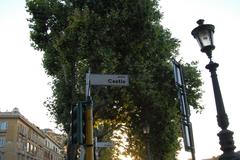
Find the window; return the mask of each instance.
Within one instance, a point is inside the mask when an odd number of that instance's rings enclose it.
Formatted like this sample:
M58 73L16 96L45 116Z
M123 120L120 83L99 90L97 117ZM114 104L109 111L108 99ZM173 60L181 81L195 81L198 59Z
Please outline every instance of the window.
M36 156L37 154L37 147L35 146L34 145L33 152Z
M30 152L30 144L31 143L27 142L27 152Z
M6 130L8 127L8 122L6 121L1 121L0 124L0 130Z
M32 154L34 150L33 149L33 144L30 144L30 151Z
M21 135L26 136L27 136L27 129L24 125L20 124L19 123L18 130L18 131Z
M6 141L5 137L0 137L0 147L4 147L5 143L6 145Z

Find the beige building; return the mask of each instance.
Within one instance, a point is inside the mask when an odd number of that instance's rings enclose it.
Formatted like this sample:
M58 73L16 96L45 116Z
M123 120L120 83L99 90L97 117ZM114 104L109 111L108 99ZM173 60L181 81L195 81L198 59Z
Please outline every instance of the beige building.
M67 136L66 134L59 134L54 132L50 129L43 129L42 131L47 135L48 139L51 139L51 142L54 142L56 146L57 145L63 146L62 150L59 152L64 155L68 154L66 152ZM47 139L46 137L45 142Z
M0 112L0 160L63 160L62 147L57 143L50 137L24 117L19 111L16 107L12 112Z

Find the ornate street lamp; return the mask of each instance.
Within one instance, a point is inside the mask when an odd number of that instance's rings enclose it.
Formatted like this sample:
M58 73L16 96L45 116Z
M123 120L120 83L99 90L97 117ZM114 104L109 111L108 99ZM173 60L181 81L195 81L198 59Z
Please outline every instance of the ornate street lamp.
M192 34L194 37L198 42L201 48L201 51L206 53L210 61L208 65L206 65L206 69L210 70L211 75L214 93L217 112L217 116L218 126L222 129L218 134L220 141L221 149L224 153L220 156L219 160L240 160L240 155L233 151L236 147L235 148L233 137L233 132L227 129L229 125L228 118L227 114L226 114L220 89L220 88L216 72L217 67L219 66L218 63L213 62L212 59L212 52L215 48L214 44L213 43L213 35L215 27L213 25L209 24L204 24L204 20L201 19L196 22L199 26L194 29L193 28Z

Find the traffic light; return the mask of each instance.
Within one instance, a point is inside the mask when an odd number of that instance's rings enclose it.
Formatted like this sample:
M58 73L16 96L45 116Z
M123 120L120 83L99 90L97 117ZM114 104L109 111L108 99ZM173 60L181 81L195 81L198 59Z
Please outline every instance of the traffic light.
M80 116L79 114L80 119L79 130L80 137L79 135L79 144L82 145L85 143L85 107L86 109L85 103L81 102L79 104Z
M86 106L90 104L92 102L90 101L82 101L77 104L77 105L73 107L72 112L72 143L74 144L78 144L82 145L85 144L85 133L86 129L85 116L85 112Z
M78 144L80 140L80 115L83 114L79 111L81 111L79 106L78 104L72 108L72 123L71 128L72 126L71 130L72 128L72 144Z

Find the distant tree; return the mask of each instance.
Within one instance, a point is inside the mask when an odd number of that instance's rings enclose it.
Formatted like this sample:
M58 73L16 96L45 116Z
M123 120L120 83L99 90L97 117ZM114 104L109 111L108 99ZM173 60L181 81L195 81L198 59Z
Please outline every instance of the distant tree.
M113 131L121 128L122 124L125 126L129 144L128 151L136 159L144 159L146 151L146 138L142 130L143 124L147 122L150 126L150 146L153 158L157 160L171 160L175 159L176 152L179 148L179 143L177 139L180 135L180 117L177 96L173 76L171 62L171 58L177 56L177 50L179 46L179 41L171 36L170 30L166 29L160 24L162 16L158 9L157 0L106 0L102 1L98 0L26 0L27 11L30 13L29 24L31 31L32 46L43 53L43 65L47 74L53 78L52 86L53 92L53 96L48 99L45 104L58 123L63 125L64 130L69 134L71 118L70 113L71 107L79 101L84 99L85 75L90 66L93 73L129 74L130 78L130 86L114 88L110 87L92 87L92 94L94 101L94 117L96 121L103 121L107 122L108 130L104 135L113 136ZM198 101L201 97L201 92L200 87L202 84L199 71L196 68L196 64L183 64L185 73L189 104L196 109L202 109ZM101 124L96 122L96 126Z

